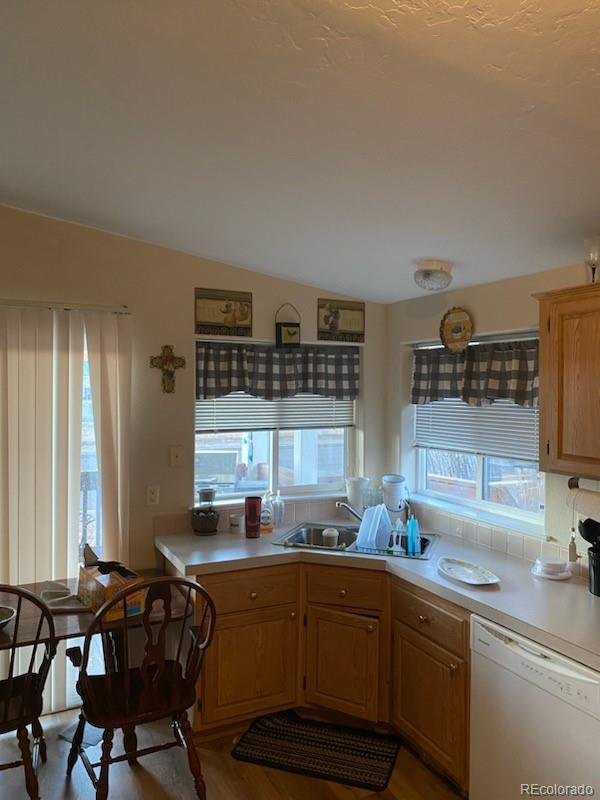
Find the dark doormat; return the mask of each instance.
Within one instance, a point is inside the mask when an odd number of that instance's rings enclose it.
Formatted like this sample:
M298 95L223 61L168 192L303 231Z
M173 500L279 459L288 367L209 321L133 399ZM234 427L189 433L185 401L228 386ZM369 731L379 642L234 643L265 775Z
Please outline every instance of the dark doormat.
M256 719L242 736L232 752L232 756L239 760L366 789L376 792L386 788L391 775L400 746L400 740L394 736L374 733L349 727L303 719L293 712L282 712Z

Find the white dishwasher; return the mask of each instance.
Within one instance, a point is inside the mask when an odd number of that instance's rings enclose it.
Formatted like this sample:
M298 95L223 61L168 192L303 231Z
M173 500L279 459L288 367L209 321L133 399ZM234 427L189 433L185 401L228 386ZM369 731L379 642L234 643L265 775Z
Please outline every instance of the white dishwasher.
M600 796L600 674L482 618L471 615L471 651L470 800L510 800L530 796Z

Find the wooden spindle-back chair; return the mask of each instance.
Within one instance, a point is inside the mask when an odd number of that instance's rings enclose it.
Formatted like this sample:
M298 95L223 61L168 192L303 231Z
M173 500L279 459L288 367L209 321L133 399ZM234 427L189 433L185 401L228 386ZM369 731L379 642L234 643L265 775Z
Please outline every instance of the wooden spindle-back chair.
M98 610L86 634L82 654L78 648L67 651L74 664L80 667L77 689L83 701L79 723L68 759L67 775L71 773L79 755L95 787L97 800L106 800L108 793L108 771L110 763L126 760L133 766L138 757L179 745L187 749L188 763L194 779L197 796L204 800L206 793L198 755L194 747L187 709L195 703L197 684L205 651L213 636L215 611L212 599L200 585L182 578L161 577L148 580L125 589ZM135 729L138 725L169 718L174 732L174 741L138 750ZM85 722L104 729L101 760L91 764L82 746ZM114 729L123 729L125 755L111 757ZM99 674L90 674L94 636L101 646L102 656ZM142 589L145 594L142 613L128 617L134 595ZM183 594L183 613L173 616L172 603L178 592ZM107 615L118 608L124 617L117 621L107 621ZM190 627L189 620L194 612L197 622ZM100 767L99 778L95 772L95 767Z
M24 766L26 791L31 799L38 800L39 795L37 773L39 759L46 762L46 746L40 721L43 705L43 692L51 663L56 653L57 645L53 618L46 604L29 591L12 586L0 584L1 604L15 608L15 616L0 632L0 734L16 731L22 760L0 764L0 771ZM33 754L30 749L27 726L31 725L34 743Z

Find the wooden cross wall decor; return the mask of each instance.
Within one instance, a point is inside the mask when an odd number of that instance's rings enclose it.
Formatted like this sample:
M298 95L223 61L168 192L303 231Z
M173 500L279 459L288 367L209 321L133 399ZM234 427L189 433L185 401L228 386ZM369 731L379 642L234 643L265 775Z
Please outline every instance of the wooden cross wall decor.
M161 356L150 356L150 367L157 368L162 370L162 391L165 393L175 393L175 370L181 368L185 368L185 358L174 355L174 347L171 345L164 345L161 349Z

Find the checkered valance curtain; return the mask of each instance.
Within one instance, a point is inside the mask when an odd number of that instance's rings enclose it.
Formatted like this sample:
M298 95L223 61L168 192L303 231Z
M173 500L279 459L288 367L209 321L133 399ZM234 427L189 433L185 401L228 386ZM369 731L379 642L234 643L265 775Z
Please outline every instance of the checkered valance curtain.
M196 346L196 400L215 399L234 392L244 392L252 396L268 400L274 400L291 397L300 394L311 394L341 400L356 400L359 390L359 349L355 347L307 345L292 349L278 349L274 346L223 342L211 342L197 341Z
M538 340L491 343L469 346L464 353L454 354L440 348L415 350L411 402L416 405L449 398L458 398L471 405L478 406L488 405L496 400L505 399L512 400L515 404L527 407L538 407Z

